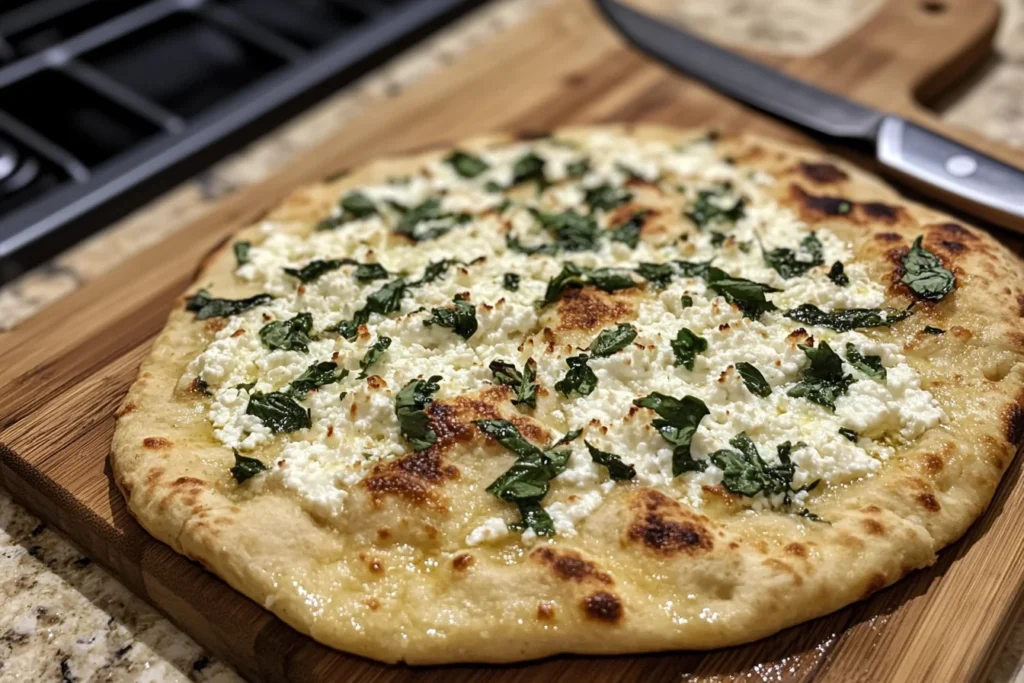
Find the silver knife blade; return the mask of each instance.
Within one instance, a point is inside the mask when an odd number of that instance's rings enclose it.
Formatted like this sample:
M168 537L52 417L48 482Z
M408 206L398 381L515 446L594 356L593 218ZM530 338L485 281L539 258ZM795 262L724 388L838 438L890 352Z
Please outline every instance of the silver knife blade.
M732 52L613 0L593 0L608 19L635 46L672 67L709 85L726 95L773 115L835 139L874 143L877 159L885 171L917 186L942 201L1001 225L1024 232L1024 171L899 117L884 113L823 90Z
M680 71L708 84L732 98L829 136L874 142L884 114L788 76L776 70L745 58L737 54L612 0L595 0L605 15L636 47Z

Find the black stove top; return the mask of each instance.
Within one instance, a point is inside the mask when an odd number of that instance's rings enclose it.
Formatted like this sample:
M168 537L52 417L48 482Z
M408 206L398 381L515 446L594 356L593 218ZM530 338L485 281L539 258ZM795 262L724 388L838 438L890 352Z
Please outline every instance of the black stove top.
M0 0L0 283L8 281L316 101L482 0Z

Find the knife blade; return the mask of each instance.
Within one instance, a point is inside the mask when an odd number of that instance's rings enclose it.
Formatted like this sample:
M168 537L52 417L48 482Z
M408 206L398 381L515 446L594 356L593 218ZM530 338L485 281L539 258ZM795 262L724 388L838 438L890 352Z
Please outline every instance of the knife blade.
M706 84L731 98L820 134L841 141L874 144L876 158L885 171L910 181L930 195L997 223L1024 229L1024 172L903 118L874 109L812 85L740 55L614 0L593 0L608 21L636 47L681 72Z

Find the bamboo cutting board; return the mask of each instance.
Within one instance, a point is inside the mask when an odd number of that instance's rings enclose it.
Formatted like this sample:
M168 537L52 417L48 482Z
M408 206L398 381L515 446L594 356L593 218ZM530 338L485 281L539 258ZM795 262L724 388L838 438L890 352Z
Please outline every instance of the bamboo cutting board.
M947 683L981 679L1001 644L1008 623L1015 618L1024 579L1024 491L1019 461L1010 469L988 512L959 543L941 553L936 567L915 573L865 602L751 645L707 653L675 653L629 657L562 657L506 667L455 666L417 669L382 665L328 650L297 633L193 563L150 538L131 518L109 476L107 458L116 408L175 299L190 282L201 258L235 229L257 220L295 187L388 152L409 151L489 130L541 131L566 123L639 120L757 131L803 142L810 141L650 62L623 46L583 0L561 0L532 20L462 58L458 64L385 105L271 179L229 199L203 219L46 310L0 340L0 481L23 505L66 534L199 641L253 681L494 681L505 682L590 680L699 681L911 681ZM1024 155L938 123L916 103L915 93L932 98L950 87L988 53L999 13L993 0L894 0L846 40L814 58L769 60L798 75L865 102L906 115L1024 167Z

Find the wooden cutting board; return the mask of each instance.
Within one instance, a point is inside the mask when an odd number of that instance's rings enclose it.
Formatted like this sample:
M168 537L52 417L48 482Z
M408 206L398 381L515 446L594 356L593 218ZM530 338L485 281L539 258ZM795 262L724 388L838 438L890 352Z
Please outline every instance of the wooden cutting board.
M626 48L582 0L561 0L532 20L462 58L455 66L397 98L381 103L371 114L264 183L233 196L201 220L53 306L0 339L0 446L0 481L21 503L64 533L213 652L253 681L524 681L615 680L915 681L938 683L977 680L985 674L1017 610L1024 578L1024 491L1019 462L1012 467L986 515L928 571L917 572L869 600L752 645L708 653L677 653L631 657L561 657L509 667L456 666L419 669L382 665L328 650L294 631L196 565L149 537L130 517L109 476L107 460L115 410L175 299L192 279L200 259L232 231L258 219L293 188L383 153L417 149L489 130L543 131L564 123L638 120L752 130L810 143L790 129L755 114L665 70ZM769 60L801 76L865 102L914 118L1024 167L1024 156L938 122L917 105L914 92L933 97L950 87L988 53L999 11L992 0L891 0L881 12L841 43L814 58Z

